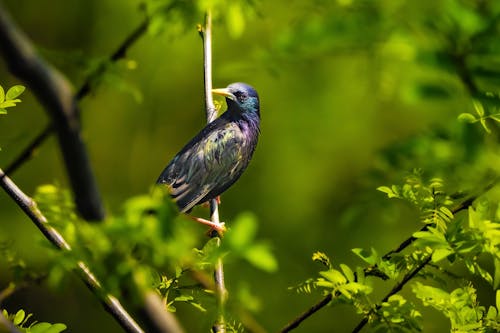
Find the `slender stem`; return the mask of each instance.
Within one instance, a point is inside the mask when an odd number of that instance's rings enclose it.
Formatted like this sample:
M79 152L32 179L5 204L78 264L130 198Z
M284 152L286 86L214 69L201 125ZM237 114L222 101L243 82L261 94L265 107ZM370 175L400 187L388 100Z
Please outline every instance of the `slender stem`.
M399 283L395 285L391 291L378 303L375 309L377 310L381 308L383 302L385 302L393 295L397 293L413 278L431 261L432 255L428 255L419 265L407 274L405 276ZM363 318L363 320L353 329L352 333L356 333L360 331L368 322L368 315Z
M0 185L4 190L16 203L23 211L34 223L48 240L59 250L70 252L71 248L70 246L59 232L49 224L46 218L37 207L36 203L29 197L0 169ZM100 283L95 276L84 262L80 261L76 265L75 271L87 286L99 299L104 308L110 313L126 332L135 333L140 333L144 332L141 328L127 312L115 297L105 292Z
M16 170L25 162L29 159L33 157L37 148L53 133L53 128L50 123L44 127L44 128L29 144L6 168L5 171L6 174L11 175Z
M279 332L284 333L286 333L291 331L299 326L301 322L308 318L315 313L320 309L327 305L333 298L333 294L329 294L326 296L318 302L287 325Z
M205 18L205 25L199 30L203 43L204 65L204 80L205 100L206 118L208 123L212 122L216 118L217 114L212 95L212 19L210 11L207 11ZM222 333L226 332L225 315L225 305L227 298L227 291L225 287L223 262L222 258L218 258L215 265L214 272L215 291L217 302L218 314L217 319L212 328L212 332ZM218 224L220 223L218 205L216 198L210 201L210 207L211 221ZM217 245L220 246L221 238L219 234L214 231L213 236L217 238Z

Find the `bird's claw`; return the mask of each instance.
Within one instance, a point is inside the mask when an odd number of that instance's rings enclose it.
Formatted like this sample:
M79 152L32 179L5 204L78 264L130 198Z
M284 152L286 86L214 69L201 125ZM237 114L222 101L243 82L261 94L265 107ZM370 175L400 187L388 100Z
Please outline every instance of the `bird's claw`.
M214 230L218 235L222 236L227 230L227 229L224 222L215 222L205 219L188 215L190 218L199 223L201 223L210 227L211 228L208 233L210 236Z

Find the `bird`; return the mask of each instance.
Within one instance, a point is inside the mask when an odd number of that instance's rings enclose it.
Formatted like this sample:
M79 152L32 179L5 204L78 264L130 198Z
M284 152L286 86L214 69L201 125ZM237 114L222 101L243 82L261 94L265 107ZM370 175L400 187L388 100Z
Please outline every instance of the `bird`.
M258 95L255 89L246 83L239 82L230 84L225 88L212 90L213 94L224 96L227 104L227 110L220 116L208 124L183 147L172 159L161 173L157 181L158 185L166 186L170 195L178 207L181 213L189 213L195 205L202 204L217 198L238 180L249 164L257 145L260 132L260 103ZM201 218L191 217L197 221L210 226L214 230L221 232L225 230L224 223L217 224Z

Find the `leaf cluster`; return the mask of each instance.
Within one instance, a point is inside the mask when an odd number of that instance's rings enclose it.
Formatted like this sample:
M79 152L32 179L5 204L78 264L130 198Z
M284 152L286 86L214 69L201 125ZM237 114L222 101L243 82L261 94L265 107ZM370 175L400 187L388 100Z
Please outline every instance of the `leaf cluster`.
M136 301L140 299L141 290L155 288L162 297L169 311L176 311L176 303L188 303L201 312L206 312L208 307L214 307L211 275L217 259L222 256L226 264L243 259L259 269L270 272L277 271L277 263L267 243L256 240L257 228L257 221L254 215L246 212L237 217L225 235L222 247L215 245L216 239L210 239L201 247L200 233L195 223L178 215L169 195L161 188L154 188L149 195L136 196L126 201L120 214L108 217L101 225L90 224L80 220L74 210L74 205L68 192L58 186L50 185L41 185L37 190L35 197L40 209L48 219L50 224L57 228L72 247L71 254L58 252L52 254L53 258L48 281L55 286L60 285L68 270L81 260L89 264L107 290L116 295L126 295ZM244 298L249 299L247 294Z
M6 108L12 107L16 106L17 103L21 102L21 99L17 98L24 92L25 88L25 87L21 85L14 85L7 90L7 93L1 85L0 88L0 115L2 114L6 114L7 112Z
M33 314L26 314L24 310L20 309L16 313L10 314L5 310L3 310L3 315L13 323L21 332L30 333L57 333L65 331L67 327L65 324L59 323L52 324L47 322L43 322L31 321Z
M332 296L331 306L340 303L352 305L357 313L363 314L376 332L418 332L423 330L421 310L418 305L408 301L398 293L406 283L415 277L439 284L439 288L419 282L414 283L412 289L416 297L421 300L424 306L431 306L449 318L453 332L495 332L500 324L497 307L491 306L487 309L479 303L473 284L475 280L452 271L467 268L472 275L483 279L490 284L491 290L498 290L500 275L499 263L500 247L500 224L498 213L498 204L489 203L485 199L470 207L461 215L458 210L451 207L453 203L451 196L446 193L444 182L440 179L423 180L420 173L414 173L401 185L385 186L377 188L389 197L407 201L419 211L424 227L397 249L381 257L376 250L353 249L354 253L365 262L368 266L352 268L340 263L339 269L333 267L332 262L324 253L316 252L313 256L313 260L322 264L328 270L319 272L318 277L309 279L295 288L298 292L309 293L315 290L321 290L323 294ZM380 302L371 300L372 282L376 277L396 284L390 293ZM458 283L467 286L448 291L450 276ZM494 272L490 272L484 264L484 259L489 257L494 263ZM430 265L424 270L429 261Z

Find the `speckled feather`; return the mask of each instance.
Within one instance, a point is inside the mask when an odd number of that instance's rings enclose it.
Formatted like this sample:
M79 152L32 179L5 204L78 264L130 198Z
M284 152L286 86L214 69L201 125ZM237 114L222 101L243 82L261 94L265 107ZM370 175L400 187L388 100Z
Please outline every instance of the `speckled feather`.
M260 122L259 99L255 90L247 84L241 83L233 83L225 89L232 94L232 97L226 97L228 108L221 116L206 126L178 152L161 174L157 183L167 185L171 196L177 204L181 212L189 212L194 206L215 198L226 190L237 181L250 162L258 140Z

